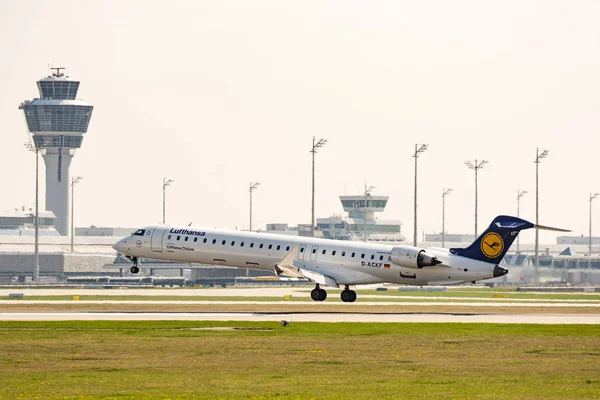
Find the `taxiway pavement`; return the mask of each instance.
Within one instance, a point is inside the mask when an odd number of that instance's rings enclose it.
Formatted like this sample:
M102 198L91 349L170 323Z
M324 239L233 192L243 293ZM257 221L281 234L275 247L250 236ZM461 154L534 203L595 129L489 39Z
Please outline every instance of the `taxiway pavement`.
M393 313L389 314L369 313L321 313L317 312L295 313L186 313L175 312L171 313L158 312L154 313L144 312L4 312L0 314L0 321L59 321L104 320L133 321L148 320L189 321L285 321L289 323L300 322L323 322L338 323L342 322L387 323L397 322L420 323L494 323L519 324L600 324L600 314L480 314L458 313Z

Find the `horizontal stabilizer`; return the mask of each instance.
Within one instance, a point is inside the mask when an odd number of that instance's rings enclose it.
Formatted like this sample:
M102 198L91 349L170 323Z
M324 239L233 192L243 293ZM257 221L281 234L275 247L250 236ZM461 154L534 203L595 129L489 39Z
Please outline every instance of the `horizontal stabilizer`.
M534 227L535 229L552 231L561 232L571 232L571 230L569 230L558 228L551 227L540 225L534 225Z
M496 264L500 262L516 238L520 231L533 228L534 224L525 220L516 217L500 215L495 218L487 229L467 248L451 248L450 253L484 262Z

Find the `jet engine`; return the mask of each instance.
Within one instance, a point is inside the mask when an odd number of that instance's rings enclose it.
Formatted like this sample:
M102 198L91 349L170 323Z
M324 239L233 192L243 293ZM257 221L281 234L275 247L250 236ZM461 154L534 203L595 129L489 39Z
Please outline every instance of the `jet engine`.
M391 261L396 265L407 268L420 268L431 266L443 263L437 259L437 258L426 253L424 249L406 246L394 246L391 252Z

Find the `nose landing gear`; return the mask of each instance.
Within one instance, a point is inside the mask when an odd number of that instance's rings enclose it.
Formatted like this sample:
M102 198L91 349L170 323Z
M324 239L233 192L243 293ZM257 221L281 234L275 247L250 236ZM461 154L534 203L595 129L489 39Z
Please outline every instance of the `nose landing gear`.
M129 257L128 255L127 259L128 258L133 262L133 266L130 268L130 272L133 274L135 274L139 273L139 269L138 264L139 266L139 261L138 257Z

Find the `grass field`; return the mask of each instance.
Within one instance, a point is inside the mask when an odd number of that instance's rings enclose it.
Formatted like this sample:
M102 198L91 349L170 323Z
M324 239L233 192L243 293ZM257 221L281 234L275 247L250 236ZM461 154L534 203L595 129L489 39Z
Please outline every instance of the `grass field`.
M0 322L0 399L77 399L100 398L110 399L277 398L314 398L515 399L600 399L600 326L594 325L405 324L315 323L297 323L283 327L276 323L226 322L141 322L82 321L78 322Z

